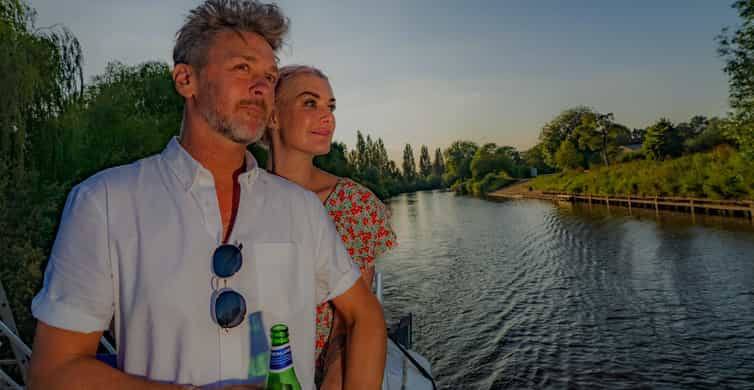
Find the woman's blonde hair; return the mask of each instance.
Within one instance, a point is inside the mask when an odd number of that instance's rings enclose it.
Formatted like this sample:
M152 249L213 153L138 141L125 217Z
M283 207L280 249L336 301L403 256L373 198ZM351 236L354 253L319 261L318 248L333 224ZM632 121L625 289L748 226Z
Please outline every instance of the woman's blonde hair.
M276 104L282 86L301 75L310 74L321 78L324 80L329 82L329 78L318 68L308 65L303 65L294 64L284 66L279 69L279 75L275 90L275 94ZM271 171L273 170L273 152L271 134L271 128L267 127L263 136L259 142L260 146L267 150L268 155L267 160L267 169Z

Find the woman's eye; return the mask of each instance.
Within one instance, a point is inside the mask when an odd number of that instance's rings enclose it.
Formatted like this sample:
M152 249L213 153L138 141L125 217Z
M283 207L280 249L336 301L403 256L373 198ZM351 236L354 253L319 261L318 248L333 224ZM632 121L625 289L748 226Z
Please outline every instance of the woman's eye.
M248 71L249 67L247 64L240 64L235 66L235 69L244 71Z
M331 112L335 112L336 108L336 106L334 105L330 105L329 108Z
M268 74L267 76L266 74L266 79L272 84L276 83L277 79L277 77L276 76L272 74Z

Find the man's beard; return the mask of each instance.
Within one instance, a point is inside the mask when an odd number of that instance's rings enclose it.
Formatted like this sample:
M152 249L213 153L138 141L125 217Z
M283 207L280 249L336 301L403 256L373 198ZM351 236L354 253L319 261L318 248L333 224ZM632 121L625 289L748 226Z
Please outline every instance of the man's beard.
M208 92L204 104L199 104L199 111L202 116L207 122L211 128L215 129L219 134L236 143L244 145L248 145L256 142L260 140L264 133L266 123L262 123L259 128L254 131L251 127L251 121L243 122L239 120L235 120L229 115L221 113L217 105L217 95L214 86L210 83L206 83L202 89ZM269 111L264 101L241 100L238 105L257 105L266 116Z

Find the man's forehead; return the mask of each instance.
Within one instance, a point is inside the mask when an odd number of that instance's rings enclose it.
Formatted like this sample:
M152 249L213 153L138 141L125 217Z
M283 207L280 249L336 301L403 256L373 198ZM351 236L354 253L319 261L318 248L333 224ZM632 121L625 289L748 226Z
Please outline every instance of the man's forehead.
M249 32L227 31L221 31L215 36L214 48L219 50L224 57L252 57L259 61L267 61L276 62L274 53L272 49L265 39L256 33Z

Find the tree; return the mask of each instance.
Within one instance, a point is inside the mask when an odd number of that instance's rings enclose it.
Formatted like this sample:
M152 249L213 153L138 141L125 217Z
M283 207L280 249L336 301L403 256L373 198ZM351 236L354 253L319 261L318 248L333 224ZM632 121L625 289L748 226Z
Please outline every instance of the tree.
M32 296L40 289L42 269L54 237L54 230L66 190L58 183L45 182L34 162L45 153L34 141L45 135L48 143L58 142L58 134L51 130L53 121L81 96L80 78L82 57L79 43L65 27L39 29L34 26L35 11L23 0L0 0L0 84L3 88L0 98L0 271L0 277L7 293L21 337L30 343L34 322L28 309Z
M404 149L403 156L403 162L402 167L403 175L405 182L409 183L413 183L416 178L416 166L413 152L412 148L410 144L406 144Z
M566 141L561 143L559 148L555 155L555 162L557 167L564 170L569 169L573 169L581 167L583 164L583 157L574 144L570 141Z
M645 154L648 159L661 160L667 157L675 157L681 155L681 139L678 131L669 120L663 118L648 128L646 134L643 149Z
M347 153L347 148L345 144L340 142L333 142L330 149L329 153L325 155L315 157L314 161L314 165L337 176L353 178L354 176L354 169L348 162L346 157Z
M615 154L618 139L628 140L629 136L628 130L626 127L614 122L614 118L612 113L603 114L590 112L581 115L581 124L574 129L573 136L576 140L580 150L586 152L599 153L602 160L605 165L610 165L611 161L611 155Z
M444 174L445 169L442 152L440 148L437 148L435 152L434 161L432 165L432 170L433 174L439 177L440 177Z
M480 180L490 173L494 173L505 172L509 177L514 169L514 163L509 154L510 152L509 147L498 147L493 143L488 143L477 149L470 166L472 173L472 177L476 180Z
M381 138L378 138L376 148L377 151L376 162L380 172L384 176L390 174L388 167L389 159L386 149L383 142Z
M546 163L543 151L543 144L539 143L527 151L523 152L522 157L522 161L529 167L535 168L540 172L545 172L552 168Z
M458 182L464 181L472 177L470 165L473 158L478 148L477 144L469 141L455 141L451 146L446 149L444 153L445 167L444 181L449 185Z
M424 179L428 178L432 173L432 166L430 158L428 149L426 145L422 145L420 150L419 169L420 176Z
M728 123L726 120L715 117L708 119L706 126L698 134L691 138L684 141L684 149L689 153L696 153L708 151L720 145L728 143L725 133Z
M543 127L540 134L539 138L542 145L546 163L552 166L556 166L555 155L559 149L561 143L567 139L570 139L572 134L578 126L582 124L582 116L586 114L595 114L591 108L584 106L579 106L565 110Z
M718 37L719 47L718 52L725 62L724 70L729 76L730 105L733 111L730 123L726 130L727 136L734 140L745 155L754 160L754 0L737 0L731 6L738 11L743 22L741 26L732 33L726 27Z
M357 130L357 139L355 151L355 158L352 162L358 171L363 171L367 166L366 162L367 156L367 145L361 131Z

